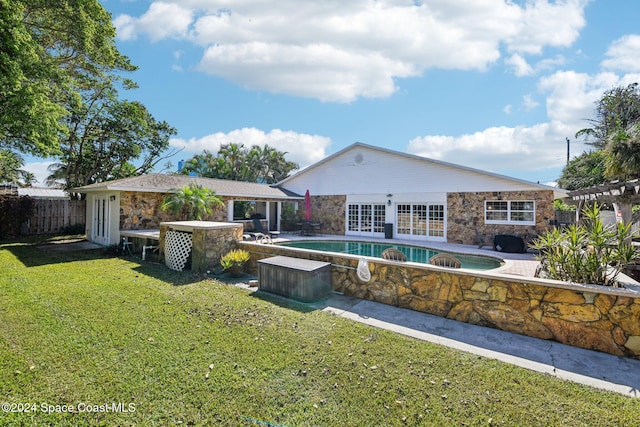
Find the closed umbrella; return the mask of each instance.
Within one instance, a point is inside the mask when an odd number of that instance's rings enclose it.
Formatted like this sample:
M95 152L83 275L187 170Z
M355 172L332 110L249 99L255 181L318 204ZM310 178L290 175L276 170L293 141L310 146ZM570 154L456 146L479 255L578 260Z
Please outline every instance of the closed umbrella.
M310 222L311 216L311 203L309 190L307 190L305 194L305 219Z

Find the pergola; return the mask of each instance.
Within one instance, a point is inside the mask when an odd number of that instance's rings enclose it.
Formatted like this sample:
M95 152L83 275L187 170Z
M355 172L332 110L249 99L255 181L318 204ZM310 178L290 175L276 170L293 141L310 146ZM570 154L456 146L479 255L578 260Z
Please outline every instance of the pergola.
M621 219L626 223L631 222L632 208L633 204L640 203L640 178L624 181L618 180L586 188L571 191L568 193L574 202L577 202L579 208L586 203L592 202L605 203L613 205L616 212L616 218Z

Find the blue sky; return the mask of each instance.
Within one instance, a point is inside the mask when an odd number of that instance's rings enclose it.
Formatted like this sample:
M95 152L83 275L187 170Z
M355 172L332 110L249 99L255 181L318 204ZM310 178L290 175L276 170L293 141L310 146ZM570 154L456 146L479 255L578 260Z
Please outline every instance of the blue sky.
M164 120L179 130L170 145L183 150L171 159L175 164L207 149L215 153L222 143L235 142L246 146L267 144L289 153L287 157L305 167L357 141L541 183L557 180L567 159L566 137L571 139L571 158L589 148L573 136L592 119L595 103L606 90L640 80L640 2L625 0L506 1L502 0L329 0L306 2L294 0L182 0L178 1L102 0L102 4L113 16L119 50L141 69L129 76L139 83L138 89L121 93L127 99L142 101L158 120ZM26 167L42 181L50 160L28 158Z

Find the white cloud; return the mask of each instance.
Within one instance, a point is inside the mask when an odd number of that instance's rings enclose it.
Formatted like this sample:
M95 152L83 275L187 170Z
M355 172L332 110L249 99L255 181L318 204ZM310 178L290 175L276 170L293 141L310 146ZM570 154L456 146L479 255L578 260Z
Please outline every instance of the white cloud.
M529 94L528 94L523 97L523 104L525 111L530 111L539 106L539 103L533 99L533 97Z
M24 165L22 169L35 175L37 182L33 186L45 186L45 181L47 177L52 173L47 170L49 166L57 162L51 161L44 161L42 162L29 162Z
M586 0L527 1L524 6L502 0L487 0L471 2L464 0L436 0L419 3L407 0L365 0L306 2L287 0L268 2L261 0L185 0L179 3L166 0L152 3L148 11L138 18L120 14L114 21L120 39L134 39L140 34L147 34L153 41L165 38L182 38L203 47L203 55L198 68L205 72L223 77L247 88L338 102L350 102L360 97L388 97L397 90L396 79L421 75L427 69L485 70L500 58L502 46L512 53L510 63L520 75L529 75L533 70L524 59L523 54L540 54L546 46L565 47L574 42L585 23L583 14Z
M528 76L534 74L534 70L520 54L515 54L504 60L505 64L511 68L516 76L520 77L524 76Z
M635 73L640 72L640 35L633 34L631 35L627 35L613 42L610 46L606 53L607 58L600 64L604 69L611 70L616 70L624 72L631 72Z
M518 77L530 76L538 74L544 71L552 70L553 69L560 65L564 65L565 61L564 57L560 56L556 56L552 58L546 58L538 62L531 66L522 55L516 53L505 59L505 65Z
M561 168L566 163L566 137L571 140L571 156L580 155L587 147L584 140L574 141L576 131L589 126L588 119L593 117L595 104L605 91L640 80L640 74L630 74L622 76L606 72L592 75L570 71L562 71L542 78L538 85L538 90L546 96L546 108L548 121L530 126L504 127L492 127L470 134L455 136L429 135L417 137L410 141L407 150L410 153L485 170L538 170L550 168ZM523 98L525 106L533 106L537 103L528 95Z
M242 144L247 148L256 145L262 146L267 145L283 152L287 152L286 159L298 163L301 168L305 167L320 160L326 156L326 150L331 144L331 138L316 135L312 135L274 129L267 133L255 128L242 128L226 133L220 132L199 138L181 139L177 138L171 139L171 146L178 148L184 148L183 154L190 155L200 154L204 149L215 154L223 144L233 143Z
M506 39L508 51L530 54L541 54L543 49L548 46L559 47L568 47L579 37L579 30L585 26L584 9L590 0L560 0L553 2L543 1L527 1L522 8L518 8L519 15L512 23L519 28L514 34Z
M152 41L156 41L166 38L176 37L178 38L186 36L190 25L193 19L193 11L177 4L157 1L151 4L148 11L139 18L135 18L127 15L119 15L113 22L119 38L125 40L131 40L136 39L139 33L146 33Z

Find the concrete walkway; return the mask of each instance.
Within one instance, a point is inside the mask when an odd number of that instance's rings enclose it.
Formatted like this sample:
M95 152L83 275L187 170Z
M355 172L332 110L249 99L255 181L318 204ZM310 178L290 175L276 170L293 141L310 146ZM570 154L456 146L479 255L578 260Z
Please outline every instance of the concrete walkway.
M328 312L355 321L481 356L494 359L563 379L636 398L640 398L640 360L615 356L599 352L577 348L551 341L534 338L490 328L472 325L415 311L364 300L333 294L329 299L309 305L314 308Z

